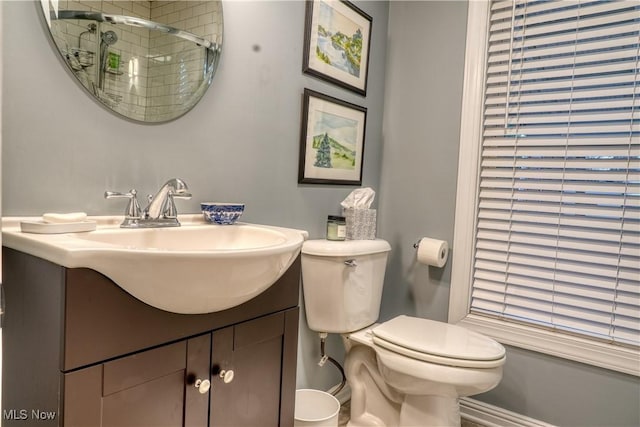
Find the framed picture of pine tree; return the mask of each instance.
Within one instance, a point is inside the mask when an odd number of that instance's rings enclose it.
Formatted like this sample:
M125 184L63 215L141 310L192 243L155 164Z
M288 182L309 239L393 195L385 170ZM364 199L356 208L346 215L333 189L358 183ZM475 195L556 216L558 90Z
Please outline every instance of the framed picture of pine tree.
M352 3L344 0L311 0L306 2L306 11L305 32L303 56L303 72L333 83L355 92L366 97L372 17L361 10Z
M367 109L363 107L307 89L304 92L298 179L298 183L357 185L361 186Z

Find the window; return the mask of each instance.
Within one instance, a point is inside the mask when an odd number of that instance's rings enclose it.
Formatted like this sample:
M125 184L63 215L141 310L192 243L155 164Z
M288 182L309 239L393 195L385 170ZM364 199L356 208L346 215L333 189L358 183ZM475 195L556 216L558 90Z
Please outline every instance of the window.
M518 1L470 2L456 215L450 321L462 323L507 343L640 376L638 345L640 341L640 5L635 1Z

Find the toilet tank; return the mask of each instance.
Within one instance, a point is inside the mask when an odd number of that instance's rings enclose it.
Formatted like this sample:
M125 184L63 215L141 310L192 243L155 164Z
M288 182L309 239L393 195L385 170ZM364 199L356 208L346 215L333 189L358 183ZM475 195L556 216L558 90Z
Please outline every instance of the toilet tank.
M309 328L317 332L344 333L356 331L372 324L378 319L387 260L391 248L388 242L380 239L373 240L350 240L346 241L308 240L303 243L301 254L303 292L307 321Z

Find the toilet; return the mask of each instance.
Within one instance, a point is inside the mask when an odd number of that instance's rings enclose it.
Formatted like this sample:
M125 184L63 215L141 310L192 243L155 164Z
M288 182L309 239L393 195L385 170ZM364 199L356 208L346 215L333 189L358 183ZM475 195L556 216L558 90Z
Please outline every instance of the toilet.
M460 426L458 398L485 392L495 387L502 379L502 367L505 361L505 350L502 345L485 336L455 325L402 315L381 323L377 323L379 314L386 265L391 246L383 239L340 241L318 240L305 241L302 248L302 278L307 322L311 330L321 333L337 333L342 335L346 350L345 373L351 392L351 414L348 427L371 426Z

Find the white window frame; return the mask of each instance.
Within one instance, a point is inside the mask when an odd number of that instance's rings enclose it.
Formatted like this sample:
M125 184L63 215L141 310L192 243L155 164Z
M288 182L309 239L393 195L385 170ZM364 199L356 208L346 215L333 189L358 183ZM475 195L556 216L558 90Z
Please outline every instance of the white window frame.
M558 333L548 330L487 317L469 312L473 269L473 256L475 244L475 220L479 174L479 162L482 140L485 71L490 1L469 1L464 78L455 220L452 260L452 275L449 308L449 321L487 335L504 344L518 347L625 373L640 377L640 354L637 350L586 338Z

